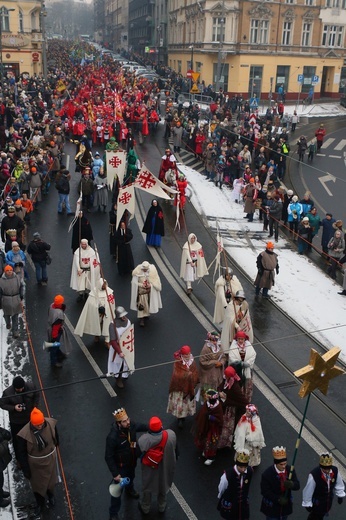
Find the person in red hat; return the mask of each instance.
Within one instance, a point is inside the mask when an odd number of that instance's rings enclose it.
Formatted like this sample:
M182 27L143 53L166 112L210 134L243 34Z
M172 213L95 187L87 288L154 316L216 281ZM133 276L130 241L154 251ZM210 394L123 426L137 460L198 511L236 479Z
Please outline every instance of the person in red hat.
M247 334L240 329L235 335L230 347L228 364L235 369L240 379L240 385L243 393L246 397L251 403L253 390L253 382L252 378L254 365L256 358L256 351L250 342Z
M254 284L256 288L256 295L260 295L260 291L262 288L262 296L265 298L269 298L268 291L274 286L275 280L275 270L277 275L279 271L278 255L274 251L274 242L267 242L265 251L260 253L257 258L257 266L258 272Z
M176 435L172 429L164 430L162 422L159 417L153 416L149 422L149 431L141 436L138 441L138 446L141 453L142 481L142 491L140 500L138 504L140 511L144 514L150 513L152 493L157 496L158 508L159 513L163 513L166 508L166 496L170 489L173 483L177 457ZM157 450L163 452L157 459ZM155 452L150 455L152 448Z
M175 362L173 368L173 374L170 382L167 412L178 418L178 427L183 428L185 417L195 415L196 411L195 389L199 381L199 377L197 367L192 354L191 353L191 348L187 345L185 345L174 353Z
M35 514L40 514L45 505L45 497L48 496L49 503L51 507L55 507L55 501L54 492L55 486L58 482L57 467L57 457L56 448L59 444L59 438L56 426L57 422L55 419L46 417L38 408L34 407L30 415L30 422L25 425L18 433L18 459L24 475L29 480L37 503Z
M240 378L232 366L228 366L224 371L223 381L218 388L220 399L222 403L223 415L223 422L222 431L218 443L218 450L227 447L233 448L233 436L235 427L241 416L245 412L245 408L249 401L242 392L239 384Z

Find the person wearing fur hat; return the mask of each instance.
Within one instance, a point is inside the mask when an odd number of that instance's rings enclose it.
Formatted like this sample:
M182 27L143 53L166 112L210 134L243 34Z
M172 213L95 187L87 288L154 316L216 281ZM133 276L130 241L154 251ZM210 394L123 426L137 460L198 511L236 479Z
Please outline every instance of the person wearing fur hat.
M157 496L158 509L159 513L164 513L166 508L167 502L166 497L173 483L174 476L177 458L177 446L176 435L174 431L170 429L163 429L163 424L159 417L153 416L149 421L149 428L148 432L139 437L138 445L141 455L142 483L142 491L138 506L141 512L146 515L150 513L152 494ZM157 467L152 465L150 459L149 451L159 445L163 447L163 456Z
M290 473L290 467L287 463L286 447L281 446L277 446L272 449L274 463L263 472L261 478L261 489L262 499L260 511L265 515L267 520L287 520L288 516L293 513L292 496L292 491L296 491L300 489L300 483L297 477L295 469L293 469L291 479L289 479Z
M303 490L303 498L302 505L309 513L308 520L323 520L329 513L333 503L334 494L337 498L338 505L342 504L345 494L345 485L338 469L333 463L333 457L328 453L324 453L320 455L319 466L315 467L309 474L306 485Z
M227 447L232 448L233 442L233 436L236 425L241 416L245 411L245 407L249 401L243 393L239 384L240 378L232 366L228 366L224 371L223 376L223 380L218 389L223 411L223 425L221 435L218 442L218 450Z
M256 289L255 291L256 295L260 295L260 291L262 288L262 296L265 298L270 298L268 291L274 286L275 282L275 270L277 275L279 271L278 257L276 253L274 253L274 244L271 242L267 242L265 251L259 254L256 261L258 272L254 284Z
M204 464L208 466L212 464L215 460L217 452L218 444L223 425L223 414L222 405L219 397L219 393L214 389L210 388L205 394L206 400L197 414L192 432L194 436L194 440L195 444L205 459Z
M167 413L170 413L178 419L178 427L183 428L184 422L186 417L195 415L196 411L196 404L195 395L196 387L199 382L199 376L197 367L189 345L185 345L174 353L175 362L173 366L173 372L170 383L169 390L169 396L167 409Z
M113 412L114 422L108 435L106 440L105 457L106 463L114 481L119 482L122 478L126 477L130 479L130 483L125 488L125 494L131 498L139 499L139 494L134 487L135 469L137 462L138 455L137 442L137 432L148 432L148 425L140 423L131 422L131 421L125 409L121 407ZM119 520L119 513L121 506L121 495L118 497L111 497L111 502L109 510L110 520Z
M249 464L251 467L258 466L261 462L261 449L266 446L264 438L260 419L257 407L253 404L248 404L246 407L246 412L241 417L235 429L234 436L234 448L236 452L243 451L245 448L249 453Z
M250 518L249 499L249 490L251 483L253 472L251 465L249 463L250 455L247 449L237 450L235 457L235 462L234 466L224 471L219 483L218 490L218 498L219 500L217 508L221 517L230 520L247 520Z
M6 263L12 267L15 273L19 276L21 280L24 280L25 273L26 273L25 269L26 263L26 257L25 253L21 250L18 242L14 241L12 243L12 249L6 253Z
M37 503L35 514L39 515L45 506L45 497L48 496L49 503L51 507L55 507L55 498L54 494L55 486L58 482L57 465L57 453L56 449L59 444L59 437L56 425L58 420L46 417L38 408L34 407L30 415L30 421L18 432L18 460L24 475L30 482Z
M135 268L132 273L131 290L131 301L130 306L131 310L137 310L137 316L140 321L140 326L145 327L145 319L149 318L151 314L157 314L162 307L161 294L162 285L159 275L155 266L146 261L144 261Z
M58 294L54 297L54 301L50 306L48 312L48 324L47 333L49 342L56 343L56 345L49 347L50 359L51 366L58 368L62 368L62 361L66 359L66 355L60 348L61 339L62 337L66 350L69 350L69 343L67 333L64 327L66 306L64 302L65 301L63 296Z
M249 340L248 336L243 330L238 330L235 335L230 347L228 360L228 364L234 368L240 378L240 385L244 394L250 403L252 399L253 387L252 377L254 364L256 359L256 352Z
M310 225L309 219L306 215L299 224L298 227L298 254L302 255L305 252L309 250L309 246L311 249L312 233L312 229Z
M202 278L209 274L205 259L202 245L197 240L195 233L189 233L187 242L184 245L182 251L180 270L180 276L186 283L187 289L186 291L189 296L192 292L192 282Z

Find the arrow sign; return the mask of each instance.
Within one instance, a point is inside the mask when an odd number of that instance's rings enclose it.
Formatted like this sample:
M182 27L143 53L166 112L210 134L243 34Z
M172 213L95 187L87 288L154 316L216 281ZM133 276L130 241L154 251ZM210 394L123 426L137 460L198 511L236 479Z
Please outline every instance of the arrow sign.
M322 177L319 177L319 180L329 196L333 196L332 192L330 191L326 185L327 182L332 181L334 184L336 180L336 177L335 177L329 173L326 173L328 174Z

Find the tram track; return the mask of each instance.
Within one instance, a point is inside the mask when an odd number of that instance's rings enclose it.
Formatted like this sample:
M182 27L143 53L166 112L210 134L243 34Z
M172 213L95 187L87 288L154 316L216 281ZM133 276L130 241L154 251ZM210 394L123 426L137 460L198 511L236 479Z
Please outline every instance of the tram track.
M278 355L275 351L275 344L281 341L288 340L292 338L296 339L300 336L307 339L313 344L313 348L321 355L325 354L329 349L318 339L313 336L320 331L308 331L298 323L273 300L270 300L269 304L275 307L276 311L296 329L298 333L266 341L262 341L254 326L254 345L259 353L258 346L287 374L287 378L280 383L276 383L271 382L273 388L275 387L280 394L285 395L284 391L291 387L297 386L297 394L300 383L299 379L294 376L294 370L289 362ZM318 392L312 392L313 400L317 403L332 417L336 420L341 427L346 427L346 419L345 415L337 411L336 407L328 396L324 396ZM188 208L194 212L194 218L198 220L203 227L209 238L208 247L212 247L216 252L217 246L215 231L212 226L212 220L208 219L206 215L200 214L191 203ZM244 279L247 285L253 286L253 281L243 269L230 256L226 250L225 251L228 265L234 270L243 283ZM199 313L203 314L207 322L211 328L216 328L211 315L199 300L194 292L189 299ZM180 280L178 270L174 268L162 249L157 252L161 259L185 292L185 284ZM214 287L211 277L204 278L200 281L214 300L215 296ZM181 250L187 237L174 232L169 236ZM166 221L173 222L172 212L169 212L167 206L163 205ZM254 371L257 376L262 378L264 372L256 363ZM139 202L138 207L141 214L141 218L145 218L144 205ZM338 359L337 365L346 371L346 364ZM306 365L309 361L310 348L304 347L306 350ZM235 238L231 233L223 232L223 238L230 237ZM300 413L294 402L291 403L299 417ZM160 150L158 143L155 141L154 145ZM250 241L248 246L253 247ZM346 463L346 458L342 462Z

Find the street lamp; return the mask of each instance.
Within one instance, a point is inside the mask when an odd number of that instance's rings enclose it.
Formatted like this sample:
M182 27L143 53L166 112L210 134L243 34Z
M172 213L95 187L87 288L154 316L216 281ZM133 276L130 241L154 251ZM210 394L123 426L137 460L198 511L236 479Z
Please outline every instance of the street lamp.
M194 53L194 47L195 46L191 45L189 47L191 50L190 68L192 71L193 69Z
M2 6L0 9L0 83L2 87L3 75L3 57L2 53L3 49L2 42L2 37L3 21L3 17L6 10L6 13L15 11L15 9L13 8L6 9Z

